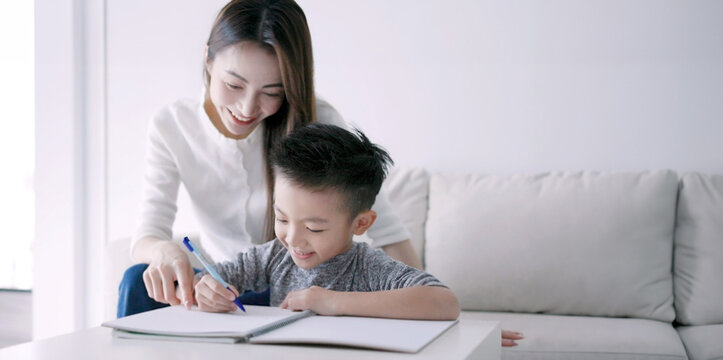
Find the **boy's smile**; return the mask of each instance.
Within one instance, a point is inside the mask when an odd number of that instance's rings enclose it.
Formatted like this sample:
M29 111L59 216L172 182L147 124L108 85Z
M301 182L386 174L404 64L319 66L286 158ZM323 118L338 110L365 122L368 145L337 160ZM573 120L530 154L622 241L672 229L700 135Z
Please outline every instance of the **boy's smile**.
M353 245L352 237L359 222L359 218L362 214L351 220L342 195L333 189L319 190L310 190L295 184L288 180L284 175L277 172L274 192L275 232L277 237L290 253L296 265L305 269L311 269L350 249Z

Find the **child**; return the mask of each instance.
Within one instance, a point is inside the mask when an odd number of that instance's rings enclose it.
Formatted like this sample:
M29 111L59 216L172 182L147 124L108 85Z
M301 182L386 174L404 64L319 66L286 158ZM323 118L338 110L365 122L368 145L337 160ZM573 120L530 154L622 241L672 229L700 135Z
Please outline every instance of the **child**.
M235 310L234 300L238 289L259 291L271 287L270 305L295 310L309 309L321 315L348 315L393 318L442 320L456 319L459 314L459 304L454 294L433 276L395 260L380 250L371 249L366 243L354 243L351 236L363 234L374 222L377 216L371 207L380 188L391 160L385 151L372 143L358 130L356 135L333 125L312 124L292 132L272 153L269 159L273 167L275 181L274 202L276 240L252 247L238 255L235 261L216 264L216 269L232 286L233 294L207 274L199 273L195 279L195 299L202 311L223 312Z

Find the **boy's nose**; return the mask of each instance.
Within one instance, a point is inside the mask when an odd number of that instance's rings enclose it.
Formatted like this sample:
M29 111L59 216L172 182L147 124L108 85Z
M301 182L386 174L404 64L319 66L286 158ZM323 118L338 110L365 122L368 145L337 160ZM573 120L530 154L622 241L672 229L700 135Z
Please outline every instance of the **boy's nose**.
M296 229L290 229L287 231L286 238L286 242L291 246L300 246L305 244L301 235L301 231L297 231Z

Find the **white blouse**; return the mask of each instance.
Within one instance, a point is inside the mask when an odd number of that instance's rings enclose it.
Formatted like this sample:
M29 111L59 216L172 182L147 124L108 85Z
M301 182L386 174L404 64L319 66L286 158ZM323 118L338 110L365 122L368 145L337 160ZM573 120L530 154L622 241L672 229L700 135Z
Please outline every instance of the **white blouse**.
M140 238L148 236L166 240L172 239L172 226L176 215L179 184L183 183L191 199L194 212L199 225L200 245L215 262L234 260L236 254L249 246L264 243L264 230L267 205L267 190L263 152L263 123L244 139L238 140L227 138L216 129L203 108L204 93L200 100L179 100L166 107L154 116L149 125L145 164L145 180L138 225L131 242L131 250ZM410 234L392 209L385 194L380 192L373 207L379 216L367 233L373 246L379 247L409 239ZM350 128L337 111L326 102L317 99L317 122Z

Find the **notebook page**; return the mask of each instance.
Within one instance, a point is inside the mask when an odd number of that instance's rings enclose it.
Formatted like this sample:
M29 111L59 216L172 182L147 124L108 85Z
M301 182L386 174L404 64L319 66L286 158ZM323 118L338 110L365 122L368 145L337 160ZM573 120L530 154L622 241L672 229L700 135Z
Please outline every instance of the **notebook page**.
M247 305L245 313L240 310L230 313L216 313L202 312L196 306L189 310L179 305L159 309L114 320L103 323L102 326L140 333L183 336L210 337L244 337L258 328L299 315L299 313L276 307L257 306Z
M253 337L249 341L253 343L300 343L338 345L393 351L415 353L419 351L456 323L457 320L449 321L402 320L378 318L321 316L317 315L300 320L268 333Z

